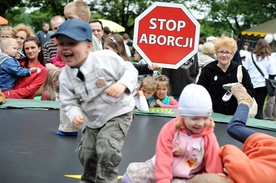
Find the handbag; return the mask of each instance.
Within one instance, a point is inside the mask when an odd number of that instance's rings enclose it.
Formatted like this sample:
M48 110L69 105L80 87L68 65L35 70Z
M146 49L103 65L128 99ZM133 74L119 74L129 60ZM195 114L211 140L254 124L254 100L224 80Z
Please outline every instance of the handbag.
M252 52L251 57L253 62L255 66L260 73L265 79L266 84L267 94L270 96L275 96L276 94L276 80L272 79L269 79L265 78L264 74L263 73L259 67L258 67L253 58L253 54Z
M250 118L254 118L256 116L258 109L258 105L254 97L252 98L253 100L251 107L250 106L248 117ZM240 65L238 66L237 75L237 79L239 83L242 83L243 74L242 71L242 65Z

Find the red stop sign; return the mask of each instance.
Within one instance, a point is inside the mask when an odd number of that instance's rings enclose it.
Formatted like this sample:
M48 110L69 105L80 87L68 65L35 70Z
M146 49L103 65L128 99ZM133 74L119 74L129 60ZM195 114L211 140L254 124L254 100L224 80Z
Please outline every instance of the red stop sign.
M199 39L200 33L200 24L182 4L164 3L156 2L135 19L134 34L133 45L138 52L145 60L149 64L155 63L164 68L169 68L176 69L193 56L198 50Z

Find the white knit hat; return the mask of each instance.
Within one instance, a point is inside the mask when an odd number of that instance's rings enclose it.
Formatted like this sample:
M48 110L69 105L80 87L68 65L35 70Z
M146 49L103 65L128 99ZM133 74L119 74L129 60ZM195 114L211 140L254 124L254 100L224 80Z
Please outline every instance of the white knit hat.
M188 84L183 90L180 96L179 103L179 114L182 116L210 116L212 113L212 101L210 96L208 92L203 86L195 84Z

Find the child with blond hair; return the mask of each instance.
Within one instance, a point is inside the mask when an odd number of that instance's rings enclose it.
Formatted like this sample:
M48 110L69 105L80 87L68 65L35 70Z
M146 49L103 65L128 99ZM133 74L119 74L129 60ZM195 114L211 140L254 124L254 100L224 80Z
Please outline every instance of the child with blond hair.
M135 96L135 100L136 106L139 110L144 112L148 112L149 108L149 106L147 102L147 100L151 98L154 94L155 93L157 88L157 84L154 77L150 76L146 77L142 80L142 81Z
M36 67L26 68L21 67L19 61L15 59L15 57L17 53L18 48L18 44L16 40L12 38L7 38L2 40L0 44L0 48L2 51L0 54L0 88L3 92L8 90L12 90L14 87L15 82L17 78L18 77L22 77L31 75L31 74L37 70L37 68Z

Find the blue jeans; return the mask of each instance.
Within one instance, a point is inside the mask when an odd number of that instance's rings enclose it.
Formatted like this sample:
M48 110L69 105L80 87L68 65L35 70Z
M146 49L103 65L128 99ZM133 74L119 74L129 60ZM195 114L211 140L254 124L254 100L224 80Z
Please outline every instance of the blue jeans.
M256 131L247 128L246 125L246 121L247 123L249 109L248 105L244 104L240 104L237 108L235 113L227 126L227 133L233 138L243 143L244 143L249 136L257 132L254 132Z

